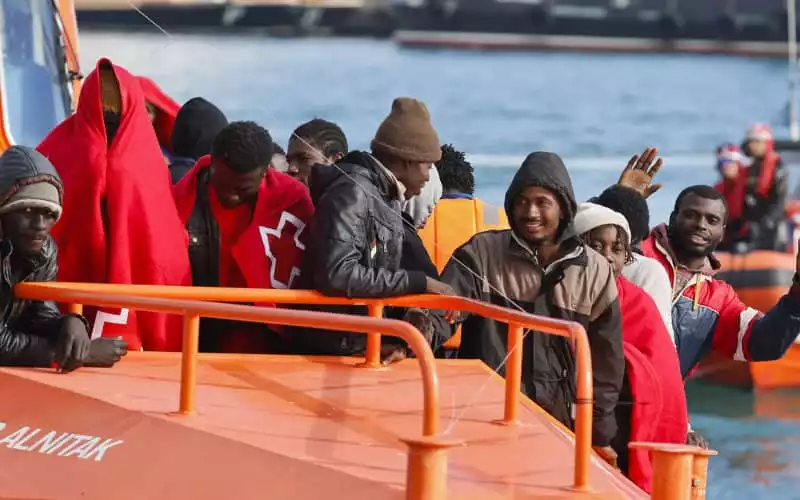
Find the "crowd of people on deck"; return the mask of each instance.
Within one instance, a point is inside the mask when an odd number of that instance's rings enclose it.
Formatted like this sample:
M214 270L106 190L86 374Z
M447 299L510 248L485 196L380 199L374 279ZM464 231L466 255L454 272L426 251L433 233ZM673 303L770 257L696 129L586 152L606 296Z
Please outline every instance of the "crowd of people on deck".
M83 315L62 314L54 303L16 299L13 286L24 281L44 281L315 290L325 295L355 298L382 298L423 293L461 296L527 312L577 322L585 328L590 342L594 389L593 442L596 451L648 491L652 467L647 452L627 449L631 440L707 445L689 426L683 381L710 350L741 362L779 359L800 333L800 285L796 281L774 308L763 313L746 306L730 285L713 277L720 266L712 253L733 234L764 235L776 229L772 200L782 196L783 173L764 127L750 129L746 150L755 160L745 168L738 148L728 145L718 151L724 180L718 188L698 184L682 190L666 223L651 225L647 201L661 186L652 182L663 162L652 147L632 158L617 181L585 203L576 199L568 168L555 152L534 152L527 156L508 187L503 209L494 213L475 196L473 169L462 152L442 143L425 104L413 98L398 97L372 139L369 151L350 151L345 133L334 123L318 117L296 127L283 150L265 128L254 122L229 121L220 109L198 96L179 107L151 83L102 58L85 80L76 112L55 128L39 145L13 145L0 156L0 249L4 308L0 344L0 365L53 366L64 373L82 366L113 366L130 350L181 350L181 317L122 309L86 308ZM200 347L203 352L356 355L365 352L364 335L206 319L201 322ZM504 376L507 325L481 316L415 308L387 308L384 315L411 323L424 334L437 356L479 359ZM566 427L573 427L576 396L574 356L569 339L528 331L523 340L522 391ZM451 206L469 206L467 218L486 212L485 230L450 243L444 260L423 236L434 219L437 227L459 222L443 219ZM384 337L380 355L387 365L410 355L404 343ZM297 308L365 315L365 307L308 305Z

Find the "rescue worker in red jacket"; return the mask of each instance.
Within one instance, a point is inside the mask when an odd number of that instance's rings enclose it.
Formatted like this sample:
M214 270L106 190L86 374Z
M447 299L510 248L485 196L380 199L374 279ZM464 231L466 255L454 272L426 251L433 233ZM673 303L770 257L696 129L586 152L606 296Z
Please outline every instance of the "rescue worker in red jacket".
M723 144L717 150L717 167L722 179L713 187L725 198L728 208L728 220L723 240L717 249L739 253L746 250L748 237L747 226L743 220L745 189L748 173L747 168L743 165L744 157L739 148L733 144Z
M742 148L744 153L754 160L748 169L745 187L743 217L748 226L749 237L752 249L771 250L785 250L788 243L788 229L785 223L785 206L788 188L788 173L784 167L780 157L774 150L774 141L771 128L764 124L755 124L749 128Z

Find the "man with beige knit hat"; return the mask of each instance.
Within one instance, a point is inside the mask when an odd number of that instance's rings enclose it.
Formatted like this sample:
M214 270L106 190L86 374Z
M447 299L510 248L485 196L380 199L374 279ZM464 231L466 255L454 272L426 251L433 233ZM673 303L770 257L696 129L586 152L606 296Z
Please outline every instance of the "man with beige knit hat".
M298 287L315 289L326 295L369 298L424 293L454 294L451 287L427 276L423 271L404 270L400 267L404 229L401 205L406 199L419 194L429 179L431 167L441 156L440 144L426 105L415 99L402 97L394 100L390 114L380 125L371 144L371 152L353 151L334 166L312 166L310 186L316 212L309 227L308 244ZM358 354L365 349L365 336L358 334L331 332L325 335L298 329L292 337L296 353L345 355ZM327 306L316 309L351 314L365 314L364 307ZM398 346L387 346L385 360L397 355ZM430 339L434 346L445 339Z
M61 182L52 164L35 149L13 145L0 156L0 265L2 269L0 281L0 301L3 305L0 317L0 366L56 366L63 371L69 371L82 365L111 366L126 354L126 345L122 340L106 339L90 340L87 321L79 315L62 315L55 303L46 301L28 301L14 298L13 288L17 283L28 281L54 281L58 270L56 245L49 233L61 214L63 190Z

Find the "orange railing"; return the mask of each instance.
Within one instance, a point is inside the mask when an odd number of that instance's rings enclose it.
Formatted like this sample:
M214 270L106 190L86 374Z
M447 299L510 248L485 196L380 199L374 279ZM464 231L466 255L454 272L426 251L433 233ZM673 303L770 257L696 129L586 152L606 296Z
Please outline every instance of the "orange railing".
M370 316L381 317L384 306L417 307L464 312L479 315L508 324L508 346L509 356L506 367L504 417L499 423L513 424L517 421L520 403L524 328L533 329L539 332L571 338L575 350L577 378L577 395L575 429L575 464L573 488L579 491L589 490L589 470L592 428L593 391L590 350L586 333L579 324L520 312L473 300L454 296L422 295L377 299L351 299L343 297L328 297L312 291L298 290L242 289L235 288L100 284L53 282L49 283L21 283L14 288L17 297L35 300L51 300L64 303L102 305L126 307L118 303L108 304L109 294L130 297L227 302L333 305L367 305ZM380 367L381 329L369 329L364 367ZM193 398L194 380L187 380L186 392ZM398 336L398 331L385 330L389 335ZM184 313L179 307L166 312ZM326 324L319 324L314 327L332 329ZM72 312L80 312L80 306L72 306ZM300 312L278 309L284 313ZM351 320L359 317L345 316Z
M430 347L422 334L414 326L402 321L340 314L228 304L118 293L104 294L76 289L59 288L57 293L42 293L45 289L37 283L15 289L16 296L36 300L56 300L60 302L84 304L102 307L132 308L137 310L179 314L184 316L180 401L179 413L192 414L195 410L196 374L199 334L199 317L324 329L366 333L379 331L405 340L418 359L423 381L423 436L433 436L439 431L438 379L435 368L435 359ZM36 293L29 293L33 289Z

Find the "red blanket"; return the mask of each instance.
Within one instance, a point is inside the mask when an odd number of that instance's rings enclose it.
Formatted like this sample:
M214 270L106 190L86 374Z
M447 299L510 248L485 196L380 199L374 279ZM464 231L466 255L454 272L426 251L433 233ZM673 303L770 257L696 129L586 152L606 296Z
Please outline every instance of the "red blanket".
M231 256L249 288L281 289L290 288L300 272L305 244L305 229L313 214L314 208L307 188L301 183L289 176L270 168L261 184L251 221L231 247ZM199 172L210 167L211 156L201 157L190 172L186 174L174 188L175 201L182 221L187 223L195 205ZM242 341L232 339L226 352L241 352ZM257 304L264 306L274 306L274 304ZM226 217L225 221L231 221L231 217ZM217 218L217 224L224 222Z
M58 280L103 283L169 285L189 284L190 276L186 235L171 197L171 181L152 127L148 119L143 93L135 78L122 68L114 67L122 98L122 111L119 129L109 149L107 142L101 99L99 73L96 68L85 80L76 113L57 126L37 148L53 162L65 186L63 215L52 231L60 248ZM93 336L122 336L133 349L164 350L179 350L181 346L181 317L150 313L137 313L116 309L98 311L87 307L85 314L93 324ZM106 59L101 59L97 65L112 64Z
M138 76L137 79L144 93L145 100L151 103L158 110L153 126L161 146L171 153L172 151L171 140L171 136L177 114L181 106L170 97L152 80L146 77Z
M683 382L681 378L677 353L655 305L647 293L620 276L617 283L621 307L624 350L628 377L631 387L634 403L632 413L630 441L641 441L685 444L688 427L688 415ZM630 450L628 477L645 491L650 492L652 475L652 464L648 451Z

